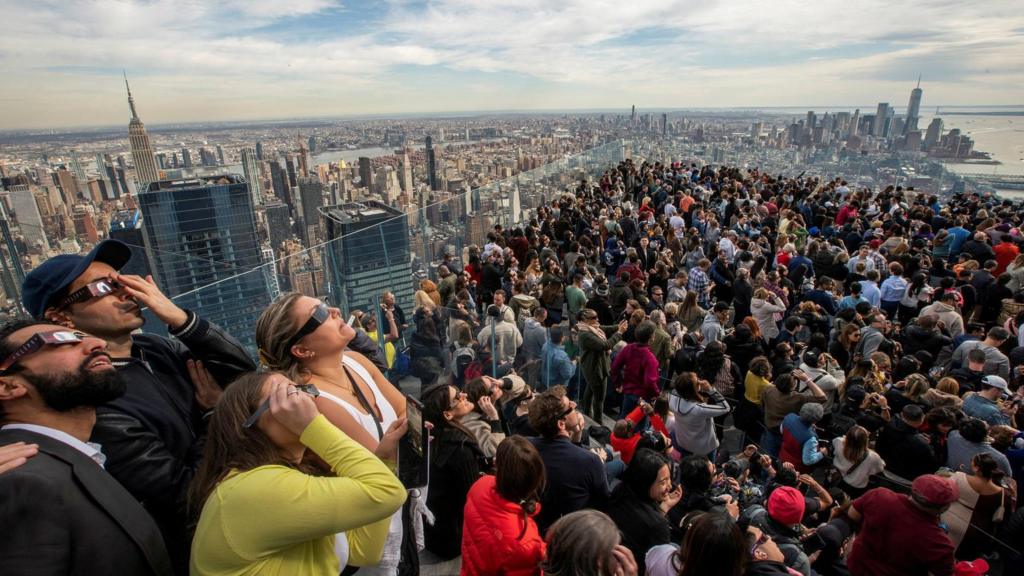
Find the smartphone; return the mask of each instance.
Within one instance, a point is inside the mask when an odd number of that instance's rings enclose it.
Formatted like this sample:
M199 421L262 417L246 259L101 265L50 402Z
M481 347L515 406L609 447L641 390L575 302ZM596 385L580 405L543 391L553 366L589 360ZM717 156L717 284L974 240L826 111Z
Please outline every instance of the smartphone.
M353 314L351 315L350 315L347 321L347 322L350 327L354 327L355 325L356 318L354 314Z
M408 421L408 429L404 436L399 440L398 451L398 478L406 488L420 488L426 486L429 480L429 434L422 416L422 405L418 400L406 395L406 417Z
M803 548L806 554L810 555L820 550L826 549L827 544L821 535L816 532L803 542Z

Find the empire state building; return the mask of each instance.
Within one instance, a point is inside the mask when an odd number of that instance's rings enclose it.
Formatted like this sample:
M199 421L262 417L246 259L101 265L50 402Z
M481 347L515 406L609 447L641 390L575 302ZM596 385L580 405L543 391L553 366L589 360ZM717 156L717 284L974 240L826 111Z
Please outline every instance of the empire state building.
M142 187L160 179L155 160L154 152L144 125L137 115L135 104L128 85L127 77L125 78L128 100L132 116L129 125L129 142L137 179Z

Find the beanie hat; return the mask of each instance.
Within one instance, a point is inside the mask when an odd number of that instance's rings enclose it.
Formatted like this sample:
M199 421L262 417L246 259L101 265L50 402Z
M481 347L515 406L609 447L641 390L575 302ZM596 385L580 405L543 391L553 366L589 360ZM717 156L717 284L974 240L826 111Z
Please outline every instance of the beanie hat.
M767 507L769 516L774 520L784 525L789 526L795 525L800 523L804 514L805 508L805 502L803 494L795 488L787 486L782 486L773 491L768 500Z

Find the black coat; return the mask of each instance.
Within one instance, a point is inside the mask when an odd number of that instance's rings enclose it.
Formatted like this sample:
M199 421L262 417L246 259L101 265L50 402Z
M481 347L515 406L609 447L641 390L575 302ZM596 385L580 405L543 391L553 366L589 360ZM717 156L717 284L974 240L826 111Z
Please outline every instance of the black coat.
M436 515L434 525L424 525L426 549L446 559L454 558L461 553L464 509L469 489L489 467L484 465L484 456L475 439L458 429L448 427L442 430L432 442L430 453L430 482L426 506Z
M106 470L145 507L161 529L176 572L182 574L187 572L190 545L186 532L185 498L187 490L201 459L206 432L203 410L195 401L195 388L188 375L186 361L192 357L201 360L220 386L226 386L241 374L255 370L256 366L240 344L216 326L189 313L189 321L174 340L150 334L133 335L132 358L112 360L127 384L126 394L98 408L91 440L101 445L107 457Z
M606 508L606 513L615 523L622 535L622 544L631 551L637 562L640 575L645 572L644 559L648 550L655 546L672 542L669 520L658 505L648 498L644 498L637 494L623 482L613 492Z
M0 475L0 525L4 526L4 536L0 540L0 571L7 576L22 576L117 574L132 575L154 574L170 576L173 572L161 534L153 520L131 494L89 457L72 447L48 436L25 430L0 430L0 445L22 442L38 444L39 452L20 467Z
M910 427L899 416L893 416L892 420L883 427L876 444L876 450L886 463L886 468L889 472L908 480L912 480L922 475L934 473L942 463L932 448L927 437Z

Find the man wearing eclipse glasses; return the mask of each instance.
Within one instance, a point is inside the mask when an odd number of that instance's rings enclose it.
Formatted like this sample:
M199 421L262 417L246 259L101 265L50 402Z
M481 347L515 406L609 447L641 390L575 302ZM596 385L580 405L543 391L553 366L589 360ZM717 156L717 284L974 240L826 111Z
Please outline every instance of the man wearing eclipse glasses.
M243 373L257 368L242 346L218 327L179 307L162 293L151 278L118 273L131 257L129 246L116 240L104 240L85 256L61 255L48 260L27 274L23 287L23 303L27 311L39 319L106 340L106 352L128 386L124 396L98 406L91 440L102 445L106 456L106 469L150 512L162 532L177 574L188 573L188 540L183 506L188 486L200 461L206 430L204 415L215 405L222 388ZM147 308L166 325L174 339L137 332L143 325L142 308Z
M6 574L72 574L86 569L95 574L155 574L170 576L173 570L160 531L150 515L124 487L104 471L105 460L104 447L89 442L98 406L117 399L125 392L125 382L114 367L103 340L55 325L28 321L16 321L0 327L0 444L26 443L37 446L39 452L18 467L0 476L0 525L7 527L0 541L0 561Z

